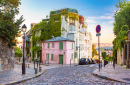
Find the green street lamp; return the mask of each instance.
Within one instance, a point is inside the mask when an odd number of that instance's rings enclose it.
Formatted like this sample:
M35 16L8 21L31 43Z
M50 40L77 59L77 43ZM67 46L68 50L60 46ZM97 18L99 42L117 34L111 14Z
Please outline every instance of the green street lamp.
M22 74L25 74L25 68L26 70L25 65L25 33L27 28L25 24L22 26L22 30L24 34L23 39L23 57L22 70Z

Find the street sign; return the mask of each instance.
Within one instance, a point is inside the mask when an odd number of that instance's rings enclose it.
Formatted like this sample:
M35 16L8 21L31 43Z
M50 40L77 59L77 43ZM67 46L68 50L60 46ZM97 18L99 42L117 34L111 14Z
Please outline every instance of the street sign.
M102 26L98 25L96 27L96 31L98 34L101 30L101 27Z
M96 36L101 36L101 33L97 33Z

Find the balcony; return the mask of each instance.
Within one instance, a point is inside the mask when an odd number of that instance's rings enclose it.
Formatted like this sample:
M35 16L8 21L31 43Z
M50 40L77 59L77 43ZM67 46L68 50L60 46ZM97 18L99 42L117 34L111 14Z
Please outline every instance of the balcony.
M67 33L76 33L76 26L72 25L69 25L69 32Z

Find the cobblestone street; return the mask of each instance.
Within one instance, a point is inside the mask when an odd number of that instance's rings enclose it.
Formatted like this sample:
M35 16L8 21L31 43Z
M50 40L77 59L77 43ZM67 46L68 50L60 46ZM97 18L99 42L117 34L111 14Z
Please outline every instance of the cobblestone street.
M92 74L93 71L97 69L98 69L98 65L96 64L94 65L93 63L92 65L72 66L67 66L55 68L50 69L46 70L46 72L42 75L37 78L32 79L21 83L18 85L22 84L23 85L126 85L124 84L119 82L111 81L100 78L93 75Z

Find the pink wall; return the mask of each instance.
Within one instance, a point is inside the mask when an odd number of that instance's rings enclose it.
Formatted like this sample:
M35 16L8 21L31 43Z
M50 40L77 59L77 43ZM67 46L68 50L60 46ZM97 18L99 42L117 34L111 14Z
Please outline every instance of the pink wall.
M57 42L49 42L50 44L50 48L47 48L48 44L45 42L42 43L42 60L44 64L46 59L46 54L49 53L49 63L59 63L59 55L63 55L63 64L70 64L70 61L72 53L73 53L73 60L72 58L71 63L74 63L74 42L66 41L62 41L63 43L63 49L59 49L59 42L62 42L61 41ZM53 54L53 60L51 60L51 54ZM52 43L54 43L54 47L52 47ZM73 44L73 50L72 47L72 42Z

